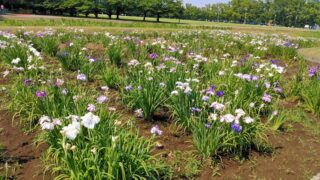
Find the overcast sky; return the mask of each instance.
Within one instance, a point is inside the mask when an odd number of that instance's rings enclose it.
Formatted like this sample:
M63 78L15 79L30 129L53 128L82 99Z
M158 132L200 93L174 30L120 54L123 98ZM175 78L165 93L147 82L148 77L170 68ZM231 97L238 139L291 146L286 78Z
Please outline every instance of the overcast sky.
M204 5L208 4L218 3L225 2L223 3L230 1L228 0L184 0L184 3L190 3L200 7L206 6Z

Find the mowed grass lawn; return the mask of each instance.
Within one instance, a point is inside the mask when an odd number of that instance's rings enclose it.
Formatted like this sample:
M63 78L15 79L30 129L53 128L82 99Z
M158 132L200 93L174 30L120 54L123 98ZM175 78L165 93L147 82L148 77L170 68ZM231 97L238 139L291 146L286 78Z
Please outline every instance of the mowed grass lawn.
M213 29L230 30L236 32L255 33L278 34L283 34L298 37L303 37L316 39L320 39L320 30L311 30L299 28L293 28L273 26L268 26L254 25L230 23L216 22L205 21L187 20L182 20L166 18L161 18L159 23L156 22L156 18L151 17L147 17L145 22L142 21L143 17L131 16L120 16L120 20L116 20L116 16L112 16L112 19L108 19L107 16L102 14L99 19L95 19L91 14L88 19L82 16L78 17L68 17L36 15L18 14L12 14L8 15L4 15L0 23L0 29L8 29L12 30L19 29L23 26L27 29L40 29L44 26L48 26L53 28L78 27L80 26L85 29L91 31L106 30L110 31L129 30L133 30L170 31L189 29L194 29L215 30Z

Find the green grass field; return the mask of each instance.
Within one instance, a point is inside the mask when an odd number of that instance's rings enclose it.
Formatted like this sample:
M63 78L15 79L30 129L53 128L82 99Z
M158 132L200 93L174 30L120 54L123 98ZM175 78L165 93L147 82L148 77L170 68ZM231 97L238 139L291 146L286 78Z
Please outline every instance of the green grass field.
M15 29L25 27L28 29L39 29L39 27L48 26L52 28L79 27L92 31L99 30L117 31L122 30L151 30L171 31L188 29L211 30L228 30L236 32L255 33L277 34L281 34L299 37L313 38L320 39L320 30L311 30L299 28L293 28L273 26L266 26L230 23L215 22L188 20L180 20L176 19L162 18L160 23L155 23L156 19L151 17L147 17L145 22L142 21L142 17L130 16L120 16L120 20L116 20L114 15L112 20L108 19L106 15L100 15L99 19L92 18L92 14L89 19L82 16L78 17L63 17L53 16L31 15L5 15L0 23L0 29Z

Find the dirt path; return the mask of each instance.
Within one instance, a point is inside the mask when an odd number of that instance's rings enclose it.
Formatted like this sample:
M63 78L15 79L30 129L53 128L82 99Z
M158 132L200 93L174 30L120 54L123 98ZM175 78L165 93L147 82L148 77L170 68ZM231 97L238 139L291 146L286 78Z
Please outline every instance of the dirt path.
M0 158L0 166L7 162L13 169L17 163L19 165L15 174L15 179L26 179L24 180L33 179L47 179L41 172L44 166L41 167L41 163L40 158L41 153L45 148L44 146L36 148L33 144L33 140L36 134L34 133L27 134L21 131L20 127L14 122L12 122L12 115L4 111L0 111L0 124L1 130L0 137L0 141L4 148L4 150Z
M313 48L307 48L299 49L299 51L298 51L300 55L304 56L306 60L316 63L320 63L320 47L315 47Z

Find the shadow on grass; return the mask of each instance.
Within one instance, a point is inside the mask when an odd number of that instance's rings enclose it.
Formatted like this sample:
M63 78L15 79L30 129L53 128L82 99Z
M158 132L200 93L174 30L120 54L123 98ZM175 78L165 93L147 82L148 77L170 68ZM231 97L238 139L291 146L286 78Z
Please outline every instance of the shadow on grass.
M89 17L91 16L86 17L81 15L79 16L70 16L65 14L63 15L59 15L41 14L26 14L29 15L37 15L45 17L49 17L47 18L50 19L50 17L56 17L67 18L71 18L85 20L106 20L116 22L118 21L123 22L131 22L148 23L166 24L179 25L187 25L187 23L175 22L161 21L161 18L159 22L152 20L147 20L147 18L144 22L143 17L138 17L142 19L125 19L121 18L117 19L115 18L101 17L95 18L97 17ZM131 17L129 16L121 16L124 17ZM16 14L17 15L23 15L21 14ZM16 15L14 14L12 14L12 15ZM149 16L148 18L150 18ZM151 18L153 18L152 16Z

